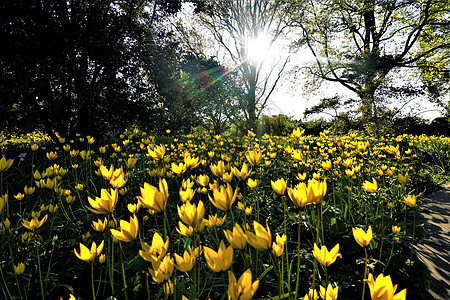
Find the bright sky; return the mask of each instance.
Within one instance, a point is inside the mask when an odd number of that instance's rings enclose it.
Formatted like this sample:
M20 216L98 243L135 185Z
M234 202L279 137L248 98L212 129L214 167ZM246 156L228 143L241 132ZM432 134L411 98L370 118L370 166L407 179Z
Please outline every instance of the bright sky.
M304 88L306 81L306 75L296 76L288 74L279 83L269 99L264 114L271 116L271 115L284 114L291 117L305 121L322 117L330 120L330 116L326 114L320 114L312 116L306 119L303 114L306 109L318 104L320 99L326 97L331 97L337 95L343 96L349 98L357 98L355 94L338 83L324 82L320 88L311 93L305 93ZM275 59L289 55L291 60L285 70L290 71L295 65L302 66L312 62L314 58L309 50L306 49L293 54L284 49L288 41L283 41L274 43L270 50L264 49L263 43L257 41L255 49L251 49L257 56L258 61L263 55L267 55L266 69L270 69L270 60ZM403 114L413 110L415 114L427 120L431 120L437 117L441 116L441 112L431 103L425 98L417 99L413 101L402 109ZM212 55L218 56L219 61L225 58L220 53L218 48L212 46L211 51ZM185 6L187 14L192 10ZM201 34L208 34L205 30ZM189 18L183 20L189 22ZM396 107L395 103L392 108Z

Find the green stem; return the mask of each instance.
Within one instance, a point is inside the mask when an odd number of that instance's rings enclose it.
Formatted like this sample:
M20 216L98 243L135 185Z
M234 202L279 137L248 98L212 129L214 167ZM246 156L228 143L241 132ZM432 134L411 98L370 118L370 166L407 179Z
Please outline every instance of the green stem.
M301 261L300 248L301 234L301 213L302 215L301 208L299 209L298 228L298 235L297 254L297 266L296 279L295 294L294 299L297 299L299 282L300 269Z
M95 300L96 297L95 296L94 278L94 265L93 260L90 264L91 282L92 296L93 300Z
M365 289L366 285L365 284L365 280L367 276L367 262L368 258L367 249L368 248L364 247L365 254L364 269L363 287L362 298L362 300L364 300L365 293Z
M46 299L45 298L43 284L42 276L41 271L40 257L39 256L38 246L36 243L36 252L38 264L39 279L41 292L41 296L42 300Z
M123 283L124 297L125 300L128 300L127 293L127 288L125 272L123 260L123 251L121 245L121 241L119 241L119 251L121 264L122 278Z

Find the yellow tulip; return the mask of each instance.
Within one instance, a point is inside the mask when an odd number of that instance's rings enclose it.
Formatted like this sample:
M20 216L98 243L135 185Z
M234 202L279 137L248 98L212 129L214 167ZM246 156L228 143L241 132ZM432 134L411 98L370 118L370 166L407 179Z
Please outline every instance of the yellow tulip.
M126 163L126 165L128 169L132 169L135 165L137 162L138 158L135 157L135 158L130 157L130 159L129 157Z
M282 195L283 195L286 189L287 185L286 181L282 178L274 182L275 181L271 181L271 184L272 188L277 194Z
M183 163L179 163L178 166L176 163L172 162L171 168L172 172L178 174L182 174L187 170L187 166Z
M14 265L14 270L17 275L20 275L24 273L25 269L25 264L21 262L16 265L18 266Z
M413 196L409 195L405 197L404 198L404 202L410 207L414 207L416 204L416 197L414 194Z
M234 194L232 188L230 184L228 182L226 188L224 186L220 186L220 189L215 188L213 191L213 199L209 194L208 196L212 204L217 208L223 211L227 211L230 210L237 197L237 195L238 189L235 189Z
M362 247L366 247L370 242L372 238L372 229L370 225L369 228L366 233L363 229L359 228L352 228L353 235L356 242Z
M235 167L232 168L232 172L238 179L242 180L246 180L250 174L251 172L251 168L249 171L247 164L245 163L243 163L241 170L240 170Z
M261 224L257 223L259 222L253 221L253 225L255 233L249 232L251 231L246 231L247 239L248 243L254 248L260 251L264 251L270 249L270 248L272 244L272 237L270 229L266 219L266 225L267 231Z
M105 217L103 221L99 219L98 218L98 222L93 221L92 228L97 231L99 232L103 232L106 227L108 223L107 219Z
M18 195L14 195L14 197L15 199L20 201L21 200L24 198L24 194L20 193L16 194Z
M245 154L247 159L251 165L256 166L260 163L262 157L262 153L258 150L257 149L249 151Z
M241 276L237 282L235 275L232 271L228 272L229 281L228 292L228 300L247 300L252 298L259 286L259 279L252 283L252 276L251 269L247 269Z
M39 147L37 144L32 144L31 147L32 152L33 151L37 151Z
M308 180L308 184L307 188L308 192L308 197L314 204L318 204L321 202L327 191L327 185L326 180L320 181L314 180L316 179L310 179L312 180Z
M222 161L218 161L216 165L212 164L210 165L210 169L213 174L218 177L222 178L223 175L225 171L225 165L223 161L221 160Z
M48 215L44 215L46 216L42 218L40 222L38 219L39 218L32 218L32 221L22 220L22 225L26 228L30 230L35 230L40 228L47 219L48 217Z
M46 153L46 155L49 160L53 160L57 158L58 156L59 155L55 152L51 151L51 152Z
M175 256L175 266L179 271L184 272L188 272L192 270L194 266L196 259L196 255L194 251L192 252L185 250L182 257L177 254L173 255Z
M226 271L231 266L233 259L233 248L231 245L226 248L223 239L220 243L219 248L217 252L210 248L205 246L203 248L204 254L208 267L214 272Z
M222 226L225 221L226 217L226 215L225 215L221 218L217 216L217 214L213 215L209 215L208 219L207 220L205 219L206 226L211 227L218 226L218 227Z
M227 240L233 248L243 250L247 243L247 238L245 233L241 226L239 224L235 224L234 228L233 226L233 231L228 230L224 230L224 233Z
M141 192L141 196L137 196L137 197L145 207L153 210L159 212L163 211L166 207L169 194L168 191L168 187L167 183L165 179L159 179L159 190L155 187L145 182L144 184L144 188L140 188Z
M34 193L35 189L35 187L30 187L29 189L26 185L24 188L24 192L26 195L30 195Z
M200 163L198 157L192 157L189 155L188 155L184 157L184 162L187 168L192 169L196 168Z
M400 227L393 225L392 228L392 232L395 236L396 235L401 231L401 227Z
M288 193L289 197L292 201L297 207L303 207L305 206L313 203L313 199L308 197L308 192L306 184L303 182L301 182L292 189L293 188L288 188Z
M96 197L94 201L92 198L88 197L88 201L92 207L92 208L89 207L88 209L97 214L107 214L112 213L117 203L118 199L118 193L116 189L111 189L111 193L110 193L105 189L101 189L101 196L100 198Z
M82 260L86 262L91 262L98 256L99 256L103 249L104 245L104 241L102 241L100 245L97 247L96 243L92 241L91 249L88 249L84 244L80 243L80 250L79 254L74 248L74 252L77 257Z
M174 267L174 262L173 258L170 258L170 255L166 255L163 259L162 261L158 261L152 262L152 268L149 268L149 272L151 275L154 281L158 283L162 283L163 281L168 280L172 275L172 274Z
M326 246L323 246L319 249L315 242L314 247L313 254L317 261L324 266L328 267L329 266L333 263L334 263L337 258L338 257L342 257L342 256L339 252L339 243L329 251L328 250Z
M329 283L326 289L322 286L320 286L320 290L319 293L322 299L325 300L333 300L337 299L338 295L338 287L337 285L334 289L331 284L332 283Z
M202 227L204 214L205 214L205 209L204 205L202 201L199 201L198 205L194 204L192 204L188 201L180 207L181 206L177 206L178 212L178 214L181 220L187 225L192 226L197 232Z
M136 239L138 232L139 224L136 215L133 215L133 217L130 217L130 222L127 222L123 220L120 220L120 231L119 231L115 229L110 229L111 234L116 238L125 242L130 242Z
M257 179L254 180L250 178L248 178L247 183L248 186L252 189L254 189L258 184L259 180Z
M318 300L318 294L316 290L312 289L311 288L305 296L304 296L303 300Z
M287 237L284 233L281 237L277 234L275 243L274 241L272 245L272 252L275 256L279 257L283 254L284 250L284 247L287 241Z
M369 278L365 280L369 286L371 298L373 300L377 299L378 300L406 300L406 294L407 290L405 289L396 294L395 293L397 289L397 285L393 286L390 276L385 276L381 274L374 280L373 274L369 273L368 277Z
M198 184L204 187L207 187L209 183L209 179L208 175L205 175L201 174L203 175L198 175L196 179L197 184Z
M366 181L364 182L363 186L364 190L365 190L370 193L376 193L378 188L378 186L376 181L373 177L372 180L372 182Z
M127 178L126 178L122 168L119 169L121 171L116 177L114 173L113 175L113 178L111 178L110 183L111 186L115 189L119 189L123 187L127 182ZM113 172L115 173L117 172Z
M149 156L157 160L161 160L164 156L166 151L166 149L164 145L160 145L160 146L155 145L153 151L150 147L150 146L147 147L148 151L148 155L146 156Z
M152 244L150 245L145 242L144 241L141 245L143 250L139 250L139 253L142 258L147 261L151 262L160 261L166 254L168 250L169 246L169 240L167 237L165 243L163 240L161 236L156 232L153 236L152 240Z
M321 163L321 167L326 171L327 171L331 170L332 166L332 162L329 160Z
M404 174L406 175L398 174L398 178L397 178L400 184L404 185L408 182L409 178L409 177L408 173Z
M184 225L180 220L179 222L179 228L176 228L177 232L182 235L188 237L192 236L193 232L194 232L194 228L192 226L188 226Z

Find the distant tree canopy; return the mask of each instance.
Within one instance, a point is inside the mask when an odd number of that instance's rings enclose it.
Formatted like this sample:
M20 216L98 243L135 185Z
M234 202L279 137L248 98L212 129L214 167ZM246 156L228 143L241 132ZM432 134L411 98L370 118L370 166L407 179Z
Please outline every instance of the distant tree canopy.
M314 56L314 62L306 67L315 80L336 82L355 93L359 99L359 109L364 120L371 120L378 117L379 107L376 106L377 97L380 98L380 90L389 90L395 80L402 81L398 74L400 70L420 68L425 82L431 87L436 80L431 80L430 74L443 71L444 66L435 64L441 60L445 64L449 59L450 38L447 33L450 27L449 4L448 0L369 0L353 1L341 0L321 1L299 0L293 2L293 10L290 26L298 26L302 31L301 37L295 44L300 47L306 45Z

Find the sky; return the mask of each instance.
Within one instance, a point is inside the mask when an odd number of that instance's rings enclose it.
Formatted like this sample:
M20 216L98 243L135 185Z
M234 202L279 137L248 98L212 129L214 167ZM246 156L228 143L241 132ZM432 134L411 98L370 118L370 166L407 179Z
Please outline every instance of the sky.
M351 98L358 99L355 94L338 83L325 82L317 89L312 92L305 92L306 74L293 76L293 74L287 73L277 86L268 101L268 102L263 114L271 116L280 114L284 114L298 120L307 121L319 118L331 119L330 115L324 114L318 114L304 118L304 110L319 103L320 99L326 97L331 97L337 95L347 98ZM261 53L265 53L267 57L265 65L268 70L271 67L269 62L273 59L283 58L289 55L290 61L286 69L287 71L291 70L296 66L303 66L314 61L314 57L308 49L301 50L296 53L290 53L286 48L289 43L288 39L275 42L269 49L260 49ZM412 110L417 115L427 120L431 120L442 115L441 111L425 98L418 98L413 100L410 104L402 108L402 113L407 113ZM219 48L214 46L214 42L210 35L208 43L213 46L208 47L209 55L217 57L221 61L226 60L226 58ZM200 28L190 23L192 22L189 18L185 19L187 13L188 17L192 11L188 5L184 4L184 23L193 25L197 30ZM208 31L204 30L200 33L208 36ZM263 44L258 44L258 48L264 48ZM391 108L398 106L394 103ZM450 94L448 96L450 101Z

